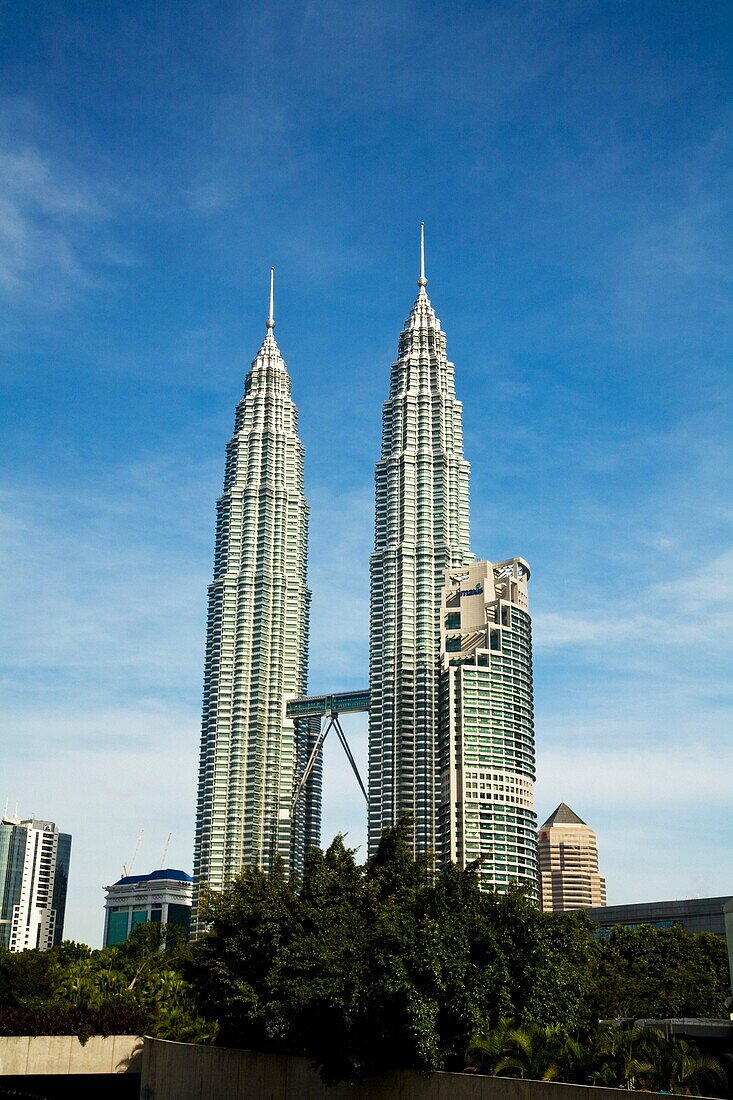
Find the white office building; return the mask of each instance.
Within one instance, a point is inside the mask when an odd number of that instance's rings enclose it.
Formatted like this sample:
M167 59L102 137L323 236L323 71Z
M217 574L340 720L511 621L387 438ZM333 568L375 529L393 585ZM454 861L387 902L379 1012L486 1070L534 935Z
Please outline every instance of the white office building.
M59 832L54 822L34 818L22 820L5 815L0 821L0 944L13 952L29 949L47 950L62 940L71 850L71 835Z
M106 888L104 938L103 947L115 946L123 943L137 927L149 923L179 926L187 937L189 932L193 889L191 876L182 870L167 868L156 870L148 874L126 875Z

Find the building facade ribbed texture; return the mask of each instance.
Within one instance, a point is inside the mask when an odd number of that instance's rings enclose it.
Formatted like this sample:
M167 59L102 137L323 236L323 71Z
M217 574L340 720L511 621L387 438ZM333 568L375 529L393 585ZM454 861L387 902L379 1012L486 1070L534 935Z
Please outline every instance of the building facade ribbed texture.
M298 435L298 414L292 399L290 378L274 336L271 312L266 337L245 379L244 396L236 410L234 433L227 447L224 489L217 506L214 577L209 589L207 635L194 866L194 931L198 931L198 897L202 886L219 889L246 865L270 869L278 856L290 867L308 844L320 842L320 770L316 769L295 820L288 813L299 761L307 752L308 726L285 719L285 698L304 694L307 687L310 594L306 582L309 509L303 491L304 450Z
M463 457L462 406L455 394L454 365L447 360L445 336L425 290L427 280L421 275L419 293L399 339L398 357L391 369L390 395L383 407L382 452L376 467L375 545L370 571L369 848L373 853L383 828L410 814L415 818L415 851L436 851L436 816L439 794L437 767L440 645L440 603L445 571L466 565L472 558L469 548L469 465Z
M569 806L562 802L541 827L538 834L538 861L540 900L544 912L561 912L575 909L606 906L606 883L600 874L596 834Z
M537 891L536 816L534 809L535 761L531 627L527 591L530 569L522 558L514 558L496 564L478 560L457 576L446 575L443 593L440 766L439 851L443 863L452 862L462 866L478 861L481 887L504 892L512 882L528 887L534 897Z

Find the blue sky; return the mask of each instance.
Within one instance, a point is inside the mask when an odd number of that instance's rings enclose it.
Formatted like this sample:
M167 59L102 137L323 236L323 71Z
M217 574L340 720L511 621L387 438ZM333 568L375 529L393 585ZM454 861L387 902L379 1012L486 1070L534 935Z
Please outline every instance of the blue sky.
M444 325L464 407L467 456L472 464L472 536L474 552L497 560L518 552L533 565L539 820L563 799L596 828L610 902L730 893L732 739L733 497L731 490L731 256L733 15L727 2L667 2L259 4L74 2L0 4L0 355L4 418L0 509L3 686L0 797L75 834L66 935L99 943L104 885L115 879L144 827L137 871L158 866L168 832L174 833L167 863L190 868L206 592L212 564L214 508L241 383L264 333L268 268L277 268L277 337L291 372L307 454L306 489L312 506L310 580L313 588L312 689L365 684L373 463L398 334L416 292L418 224L427 221L429 294ZM336 746L328 747L324 836L345 828L352 843L363 844L365 824L356 786ZM365 724L352 720L353 747L366 759Z

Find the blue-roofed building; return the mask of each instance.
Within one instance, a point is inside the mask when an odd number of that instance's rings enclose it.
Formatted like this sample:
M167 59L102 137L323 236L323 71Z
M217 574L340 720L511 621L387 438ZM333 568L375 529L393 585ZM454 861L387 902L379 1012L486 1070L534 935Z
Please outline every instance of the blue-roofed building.
M123 943L135 928L148 922L177 925L181 927L185 935L189 935L192 899L192 877L183 870L167 868L156 870L148 874L124 876L108 887L105 905L104 947L113 946Z

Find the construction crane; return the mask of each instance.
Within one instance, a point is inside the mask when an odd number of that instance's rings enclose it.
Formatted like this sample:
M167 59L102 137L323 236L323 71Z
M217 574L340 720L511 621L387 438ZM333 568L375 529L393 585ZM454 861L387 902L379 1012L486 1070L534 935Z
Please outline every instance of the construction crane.
M122 877L126 877L132 873L133 866L138 853L143 835L144 829L141 827L138 834L132 856L129 862L129 868L124 864L122 868Z
M164 869L165 863L172 837L172 832L169 832L164 848L160 863L160 869Z

